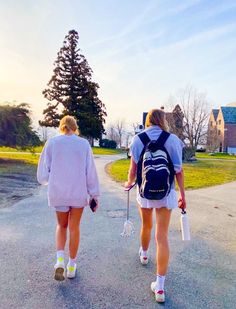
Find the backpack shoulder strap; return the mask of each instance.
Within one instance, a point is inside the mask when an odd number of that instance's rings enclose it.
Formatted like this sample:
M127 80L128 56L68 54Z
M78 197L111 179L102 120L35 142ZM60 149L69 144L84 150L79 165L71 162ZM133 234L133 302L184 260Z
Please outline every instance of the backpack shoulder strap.
M141 132L143 133L138 134L138 136L145 147L150 141L150 138L148 136L146 132Z
M157 142L160 146L164 146L164 145L169 137L170 135L171 134L165 131L162 131L162 132L159 137L157 141Z

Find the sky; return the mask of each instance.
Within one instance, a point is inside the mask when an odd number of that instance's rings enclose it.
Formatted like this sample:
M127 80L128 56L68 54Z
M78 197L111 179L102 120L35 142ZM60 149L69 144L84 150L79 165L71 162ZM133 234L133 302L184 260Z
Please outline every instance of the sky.
M169 96L190 84L202 92L206 92L210 104L216 108L236 100L236 0L118 0L43 0L39 1L27 0L0 0L0 103L7 101L26 102L31 105L34 120L42 119L42 112L47 103L42 94L53 72L53 63L68 31L74 28L80 34L79 45L93 71L93 80L100 85L99 96L107 107L107 124L120 119L124 119L127 123L142 122L142 112L167 104Z

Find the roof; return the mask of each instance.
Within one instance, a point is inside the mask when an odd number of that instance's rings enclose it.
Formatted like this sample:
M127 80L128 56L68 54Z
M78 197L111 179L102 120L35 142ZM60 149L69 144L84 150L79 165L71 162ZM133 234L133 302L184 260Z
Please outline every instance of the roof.
M227 106L225 107L221 107L222 112L224 120L225 123L234 124L236 124L236 107L233 107Z
M219 111L219 109L213 109L212 111L214 118L215 122L216 121Z

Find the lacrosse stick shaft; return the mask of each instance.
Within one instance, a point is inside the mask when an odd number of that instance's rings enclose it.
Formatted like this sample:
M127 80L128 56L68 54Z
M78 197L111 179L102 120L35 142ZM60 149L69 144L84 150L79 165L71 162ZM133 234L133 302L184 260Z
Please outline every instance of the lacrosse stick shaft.
M127 222L129 219L129 207L130 203L129 198L129 191L127 191Z

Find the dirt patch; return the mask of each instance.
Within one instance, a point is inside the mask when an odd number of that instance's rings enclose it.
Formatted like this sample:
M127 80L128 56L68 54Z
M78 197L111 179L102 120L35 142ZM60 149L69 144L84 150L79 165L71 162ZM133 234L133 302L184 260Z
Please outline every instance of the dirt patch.
M37 167L34 165L28 164L20 161L14 160L0 159L0 208L8 207L14 204L18 201L26 198L31 196L38 185L36 177L36 173Z

